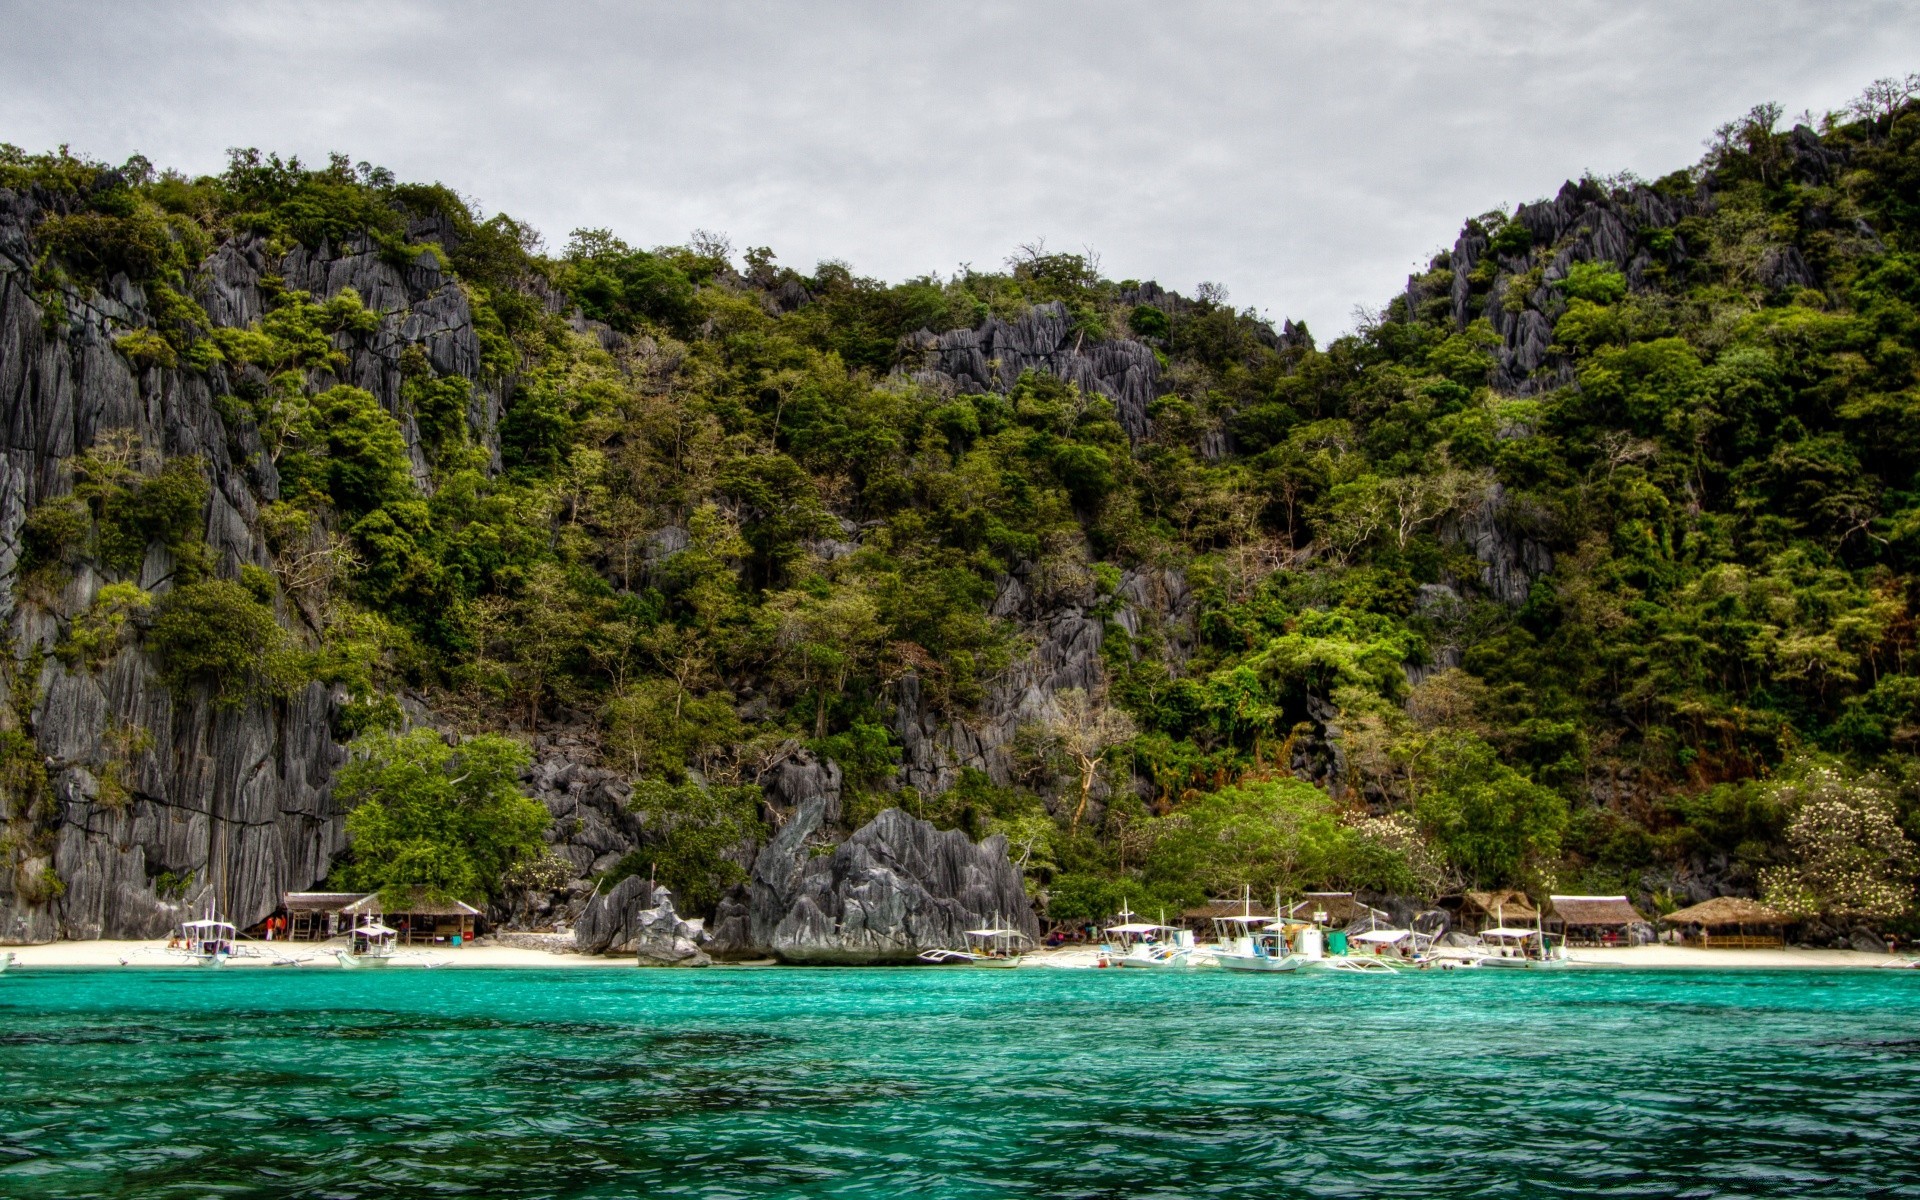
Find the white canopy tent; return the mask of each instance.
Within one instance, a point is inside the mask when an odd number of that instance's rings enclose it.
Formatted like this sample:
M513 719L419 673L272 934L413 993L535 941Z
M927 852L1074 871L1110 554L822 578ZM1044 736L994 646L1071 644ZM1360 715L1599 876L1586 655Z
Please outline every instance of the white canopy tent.
M1408 930L1388 929L1378 929L1355 935L1353 940L1363 942L1385 944L1397 943L1412 935L1412 931Z

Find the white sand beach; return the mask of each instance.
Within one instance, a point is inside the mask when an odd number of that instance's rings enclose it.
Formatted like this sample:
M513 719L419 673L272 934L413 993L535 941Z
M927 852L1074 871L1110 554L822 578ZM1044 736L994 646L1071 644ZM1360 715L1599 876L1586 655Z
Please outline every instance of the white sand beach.
M1635 947L1599 948L1571 948L1568 955L1577 963L1644 968L1725 969L1734 968L1769 969L1802 969L1879 968L1911 965L1906 956L1831 949L1717 949L1659 944Z
M145 941L123 940L63 941L41 944L0 947L0 954L12 952L16 969L52 968L163 967L193 968L197 965L182 956L167 953L165 939ZM400 965L481 968L634 968L635 962L631 956L599 957L519 945L505 945L483 938L478 943L457 948L445 946L402 947ZM227 970L296 966L302 969L341 969L334 954L347 946L343 938L327 942L241 942L240 953L227 961Z
M1597 967L1680 969L1799 969L1808 970L1869 969L1912 965L1905 956L1825 949L1721 950L1681 946L1655 945L1626 948L1577 948L1569 952L1575 963ZM561 949L569 943L565 937L514 935L525 943L551 940L555 949L544 949L535 944L507 945L488 937L459 949L445 946L402 948L403 962L409 965L460 968L633 969L637 965L631 956L588 956ZM12 953L15 969L53 968L174 967L188 969L196 965L181 956L168 954L164 940L92 940L0 947L0 954ZM346 945L337 939L328 943L243 941L241 953L227 962L227 969L269 968L341 969L334 953ZM1091 967L1095 957L1087 948L1071 946L1028 954L1026 966Z

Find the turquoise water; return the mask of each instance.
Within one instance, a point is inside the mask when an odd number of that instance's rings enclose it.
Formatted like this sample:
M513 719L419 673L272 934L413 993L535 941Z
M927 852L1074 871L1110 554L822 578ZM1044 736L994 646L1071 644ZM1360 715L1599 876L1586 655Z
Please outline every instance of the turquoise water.
M261 1196L345 1200L410 1197L1529 1197L1920 1196L1920 972L1451 974L1378 979L1034 970L389 971L249 971L17 971L0 976L0 1196L18 1198Z

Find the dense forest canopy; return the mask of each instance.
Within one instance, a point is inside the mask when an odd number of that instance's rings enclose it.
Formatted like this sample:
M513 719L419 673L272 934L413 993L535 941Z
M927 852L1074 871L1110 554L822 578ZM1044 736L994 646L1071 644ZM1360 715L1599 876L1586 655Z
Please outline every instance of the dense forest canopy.
M1320 347L1303 326L1274 329L1209 285L1192 298L1102 276L1091 256L1027 247L998 269L882 284L831 261L804 273L712 234L649 250L585 229L553 252L526 225L340 155L319 168L246 149L210 178L3 148L0 183L44 205L28 272L52 322L90 295L142 289L153 317L116 340L133 364L205 372L236 440L271 469L260 512L276 568L227 571L197 548L206 484L194 466L104 438L76 459L71 490L26 518L23 597L88 557L121 578L68 628L59 655L85 665L138 638L176 685L251 704L317 678L345 689L335 732L363 740L346 799L377 804L349 828L391 842L458 801L442 748L394 737L409 693L478 735L590 723L605 762L632 775L656 842L620 870L654 871L703 908L736 880L768 817L754 783L765 764L801 745L845 770L849 826L889 806L977 834L1004 832L1047 914L1065 922L1237 891L1343 887L1435 895L1470 884L1630 893L1668 908L1691 892L1747 891L1806 915L1899 920L1912 905L1920 703L1920 111L1911 82L1882 84L1813 131L1765 105L1719 131L1700 165L1656 180L1583 178L1548 201L1484 214L1354 333ZM424 264L458 277L481 337L471 378L407 353L399 412L334 376L343 352L379 324L361 295L283 290L249 328L215 328L203 305L202 263L231 239L256 239L270 256L363 241L397 266ZM944 789L902 785L901 687L939 723L970 722L1040 633L997 602L1013 577L1040 612L1064 604L1104 624L1101 678L1027 714L1002 772L965 769ZM1072 347L1144 346L1156 379L1143 422L1057 371L1030 369L1004 387L956 387L924 369L935 335L1039 314L1066 323ZM487 801L516 821L510 835L468 827L459 853L408 843L438 881L477 897L541 876L523 811L493 783ZM1183 612L1129 601L1124 582L1152 572L1191 594ZM179 564L163 594L129 582L156 540ZM409 882L353 857L341 877L384 886ZM31 747L8 732L7 770L32 775ZM514 756L496 738L472 751L498 771Z

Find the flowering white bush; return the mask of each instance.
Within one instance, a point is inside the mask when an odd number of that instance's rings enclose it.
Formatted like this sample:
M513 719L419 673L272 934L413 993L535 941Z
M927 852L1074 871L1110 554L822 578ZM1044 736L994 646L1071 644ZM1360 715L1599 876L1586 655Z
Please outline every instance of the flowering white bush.
M1785 835L1794 862L1760 871L1764 902L1792 915L1804 917L1822 913L1839 917L1884 918L1904 914L1914 901L1913 875L1920 862L1920 854L1900 826L1891 784L1875 774L1851 779L1832 767L1816 766L1775 784L1779 798L1792 814Z

